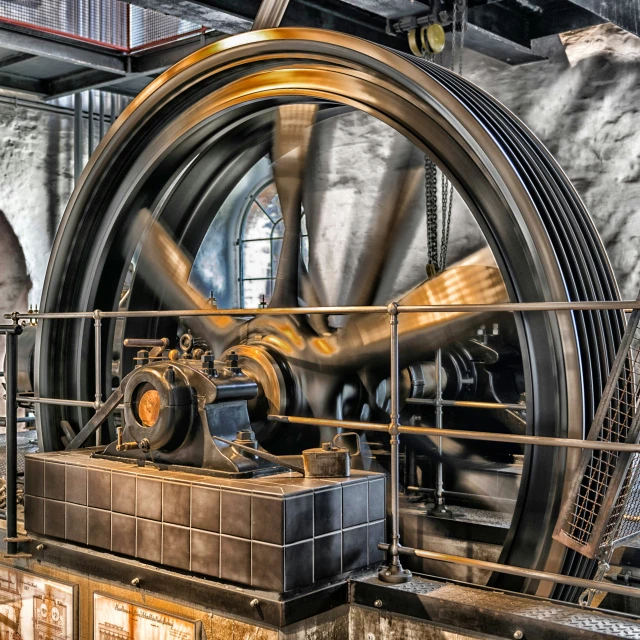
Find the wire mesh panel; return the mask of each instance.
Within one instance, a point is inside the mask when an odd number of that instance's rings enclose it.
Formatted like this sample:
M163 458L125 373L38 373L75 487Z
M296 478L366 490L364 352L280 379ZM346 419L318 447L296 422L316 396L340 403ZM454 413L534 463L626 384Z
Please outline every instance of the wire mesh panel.
M128 31L129 5L118 0L33 0L22 2L3 0L0 4L0 21L8 22L78 39L90 41L114 48L124 50L128 49Z
M575 483L563 504L553 537L571 548L589 557L596 557L601 549L616 546L640 533L640 487L638 483L640 471L640 454L611 451L590 451L584 450ZM615 443L635 443L639 440L640 420L640 326L640 310L632 312L622 342L587 439Z
M129 4L120 0L0 0L0 22L31 28L62 36L93 43L113 49L129 52L167 42L201 31L201 26L175 17Z
M130 10L131 14L130 19L129 50L136 50L174 40L201 31L202 27L194 23L175 17L137 6L131 5Z

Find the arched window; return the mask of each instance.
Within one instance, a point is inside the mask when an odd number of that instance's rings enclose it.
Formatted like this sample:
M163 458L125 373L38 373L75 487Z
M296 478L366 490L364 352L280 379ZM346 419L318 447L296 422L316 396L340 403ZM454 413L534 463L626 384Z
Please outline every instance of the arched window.
M270 301L276 276L284 230L284 226L276 186L273 179L260 184L248 197L241 219L237 243L239 267L239 296L240 306L244 308L255 308ZM304 263L308 266L308 237L305 216L302 212L301 225L301 253Z

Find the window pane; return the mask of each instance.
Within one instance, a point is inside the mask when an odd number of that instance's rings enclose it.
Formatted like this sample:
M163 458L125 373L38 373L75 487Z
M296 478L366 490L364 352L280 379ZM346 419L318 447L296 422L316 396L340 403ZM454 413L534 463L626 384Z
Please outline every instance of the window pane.
M271 280L250 280L244 282L244 299L243 308L258 308L261 301L260 295L265 295L267 304L271 298L272 284Z
M265 295L267 303L270 300L280 255L284 229L277 191L275 183L271 183L255 196L255 200L248 211L245 221L242 247L243 287L244 297L241 304L245 307L253 307L259 304L261 295ZM306 216L302 212L301 221L301 259L308 268L309 252L309 244L307 235Z
M284 233L284 223L281 218L273 228L272 238L275 238L282 237Z
M258 205L254 202L250 208L245 219L244 226L243 239L258 239L269 238L273 224L271 221Z
M281 216L279 205L279 200L275 183L271 183L265 187L256 198L258 202L274 221L279 219Z
M243 278L266 278L271 277L271 270L270 266L271 258L270 248L271 244L269 239L246 242L242 244L243 256Z

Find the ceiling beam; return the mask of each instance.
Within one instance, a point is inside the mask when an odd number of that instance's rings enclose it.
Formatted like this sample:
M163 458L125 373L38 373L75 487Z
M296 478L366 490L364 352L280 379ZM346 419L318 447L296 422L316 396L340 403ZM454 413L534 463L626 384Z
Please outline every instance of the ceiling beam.
M480 29L501 38L518 44L524 47L529 47L531 38L530 33L530 26L528 18L522 12L516 12L505 6L491 3L468 9L468 23L474 25Z
M0 72L0 88L43 96L47 95L47 86L45 81L40 80L17 75L4 72Z
M551 5L547 6L542 14L530 18L531 30L531 35L532 39L542 38L551 35L555 35L569 31L602 24L605 20L593 13L574 4L568 3L567 4Z
M227 35L214 31L198 35L132 55L128 60L129 72L124 75L120 75L93 69L85 69L50 80L48 84L47 99L53 99L92 89L106 89L112 92L124 95L132 95L131 91L114 89L119 84L140 76L148 77L160 74L192 53L226 36Z
M52 79L47 82L47 99L54 99L92 89L99 89L111 85L118 82L122 82L130 79L131 77L93 69L84 69L79 71Z
M196 0L181 0L177 2L173 0L131 0L130 3L168 15L172 15L191 22L208 27L227 34L233 34L248 31L251 27L255 13L250 13L250 18L236 11L231 6L231 11L217 9L214 3L209 3ZM241 5L245 4L246 0L240 1L236 0L236 4Z
M2 26L0 30L0 47L26 54L56 59L81 66L124 75L127 71L126 60L124 56L104 52L91 48L74 44L65 43L33 33L25 33L12 30Z
M134 54L130 58L130 74L148 75L161 73L194 52L224 37L228 34L213 31L158 47Z
M35 58L36 56L32 54L26 53L16 53L18 54L11 55L0 60L0 68L4 68L22 62Z
M465 37L465 46L472 50L504 62L510 65L517 65L540 61L545 59L545 57L535 52L529 47L524 46L512 40L507 39L469 23Z
M291 0L282 20L281 27L297 26L329 29L369 40L375 43L394 49L409 53L410 51L406 37L388 33L386 19L379 15L339 0Z
M394 20L408 16L424 15L431 14L431 8L428 2L426 4L415 0L343 0L344 2L358 7L362 9L371 11L386 18Z
M640 0L614 0L610 2L606 2L602 0L569 0L573 4L583 8L598 16L607 22L611 22L637 36L640 36Z
M406 38L389 35L386 31L386 19L382 16L339 0L290 0L281 21L281 26L286 27L291 26L320 28L333 30L363 38L385 46L409 52ZM262 0L181 0L177 2L166 0L129 0L134 4L176 15L188 20L210 26L221 32L231 33L230 28L223 23L211 24L197 20L203 6L234 18L236 26L243 27L232 32L249 30L260 7Z

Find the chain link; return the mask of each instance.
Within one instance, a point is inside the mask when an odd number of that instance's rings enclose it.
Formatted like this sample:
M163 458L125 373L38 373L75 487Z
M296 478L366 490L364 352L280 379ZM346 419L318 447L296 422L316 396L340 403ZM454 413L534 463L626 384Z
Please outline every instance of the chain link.
M429 277L445 269L449 239L454 189L444 174L441 173L440 196L442 215L442 228L440 240L440 249L438 249L438 171L436 165L425 155L425 195L428 263L426 269ZM454 0L453 7L452 26L451 69L462 75L463 61L464 38L467 27L467 0ZM425 54L424 58L431 62L435 62L435 56ZM442 61L441 55L439 61L440 65Z
M427 241L427 254L428 260L427 271L430 275L435 275L439 270L438 247L438 205L437 182L437 167L425 154L425 191L426 213Z
M442 199L442 209L443 213L442 220L442 233L440 255L440 270L444 270L446 266L447 253L451 220L454 188L443 173L442 175L441 185Z

